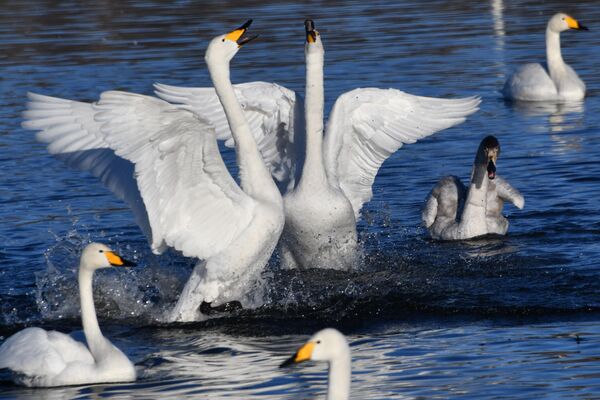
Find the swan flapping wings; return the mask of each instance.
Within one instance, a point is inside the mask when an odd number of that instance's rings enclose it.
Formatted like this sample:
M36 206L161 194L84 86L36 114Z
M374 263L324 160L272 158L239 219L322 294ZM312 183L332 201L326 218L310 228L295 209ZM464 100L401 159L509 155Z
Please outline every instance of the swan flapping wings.
M128 202L136 214L145 213L152 248L156 253L164 250L165 245L173 247L185 255L205 259L222 251L248 227L254 216L255 201L241 190L226 168L217 146L214 127L194 114L156 98L123 92L110 91L103 93L98 103L90 104L31 94L24 128L39 130L38 139L48 144L49 151L71 165L91 172L119 197L127 199L127 191L137 191L140 201ZM121 170L129 162L130 169Z
M326 170L329 178L336 182L352 204L356 217L358 217L363 204L371 199L373 182L382 163L403 145L413 143L436 132L464 122L467 116L478 110L480 97L470 97L458 99L441 99L411 95L395 89L360 88L346 93L338 98L331 112L325 135L324 152ZM237 85L237 93L241 103L246 105L245 111L261 153L277 180L293 182L294 174L301 171L304 137L303 124L298 122L302 109L293 92L278 85L260 82ZM216 124L220 140L230 139L231 135L224 119L214 105L216 99L209 96L211 88L186 88L156 84L157 95L166 100L175 102L191 110L197 115ZM273 166L286 165L287 175L275 175ZM262 99L267 93L270 99Z

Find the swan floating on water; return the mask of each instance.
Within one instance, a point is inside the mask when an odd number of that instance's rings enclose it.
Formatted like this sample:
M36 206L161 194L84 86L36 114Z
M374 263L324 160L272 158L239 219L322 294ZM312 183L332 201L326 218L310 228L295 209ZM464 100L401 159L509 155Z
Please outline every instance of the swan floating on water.
M471 176L471 181L468 191L457 176L450 176L442 178L429 194L422 215L422 219L432 238L444 240L455 240L468 239L488 234L495 234L502 235L506 234L509 225L508 221L502 214L504 201L509 201L521 210L524 206L524 199L520 192L499 176L496 175L496 162L500 152L500 146L498 140L493 136L487 136L480 144L475 159Z
M205 58L216 93L235 141L241 188L229 173L220 155L213 125L189 111L152 97L115 91L104 92L97 103L90 104L31 94L23 127L38 130L37 139L48 144L48 151L72 166L91 172L119 197L130 205L154 252L160 253L170 246L188 256L200 259L187 282L174 309L168 317L169 321L192 321L201 318L198 309L203 302L221 304L247 297L254 302L253 286L270 257L280 236L284 221L282 197L263 161L230 81L229 63L241 46L251 40L245 34L251 22L247 21L242 27L213 39L207 49Z
M557 13L549 20L546 30L546 63L542 64L536 63L531 63L521 66L506 82L502 91L505 98L511 100L538 101L563 101L580 100L585 97L586 87L584 83L573 69L563 61L560 44L560 33L569 29L580 30L587 30L587 28L571 17L563 13Z
M327 400L346 400L349 398L351 378L351 354L349 346L346 339L343 334L336 330L331 328L327 328L318 332L310 338L308 342L298 349L298 351L283 363L279 367L285 367L297 363L310 360L317 361L326 361L329 365L329 374L328 381Z
M238 99L243 104L265 162L269 165L284 194L285 225L281 240L282 265L287 268L299 267L304 268L314 267L348 269L354 266L357 247L356 222L363 204L371 199L373 182L381 164L404 144L413 143L436 132L464 122L467 116L478 110L479 97L449 100L416 96L393 89L361 88L340 95L332 109L324 136L324 91L323 80L324 50L319 33L310 19L305 24L306 91L305 110L305 130L300 118L302 110L296 95L291 91L275 84L256 82L238 86ZM213 122L223 137L227 137L221 114L214 109L210 88L186 88L155 84L156 92L159 97L192 109L199 116Z
M98 324L94 305L92 283L94 272L99 269L117 266L123 267L135 265L122 258L105 245L97 243L91 243L85 247L81 256L78 275L82 322L87 346L68 335L55 331L48 331L34 327L25 329L9 337L0 347L0 369L7 368L12 371L15 383L31 387L46 387L98 383L134 381L136 377L135 367L128 358L103 335Z

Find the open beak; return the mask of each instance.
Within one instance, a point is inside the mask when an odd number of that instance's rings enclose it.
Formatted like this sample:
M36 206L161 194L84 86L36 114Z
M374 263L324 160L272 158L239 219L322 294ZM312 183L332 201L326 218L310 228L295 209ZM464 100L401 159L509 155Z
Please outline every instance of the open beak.
M105 252L105 254L109 262L112 266L116 266L127 267L135 266L136 264L128 260L124 259L117 254L111 251L109 252Z
M237 43L239 47L251 41L258 37L258 35L251 36L249 37L245 35L249 27L252 23L252 19L246 21L243 25L231 32L226 35L225 38L233 41Z
M312 43L316 42L316 32L314 28L314 23L311 19L306 19L305 21L306 41L308 43Z
M566 19L565 19L569 27L569 28L577 30L583 30L588 31L589 29L585 26L579 23L578 21L571 17L566 17Z
M496 167L495 163L493 159L490 159L488 163L487 169L488 177L491 181L492 180L495 178L496 174Z
M293 364L309 360L311 359L312 353L316 343L309 342L304 345L293 355L281 364L280 367L281 368L289 366Z

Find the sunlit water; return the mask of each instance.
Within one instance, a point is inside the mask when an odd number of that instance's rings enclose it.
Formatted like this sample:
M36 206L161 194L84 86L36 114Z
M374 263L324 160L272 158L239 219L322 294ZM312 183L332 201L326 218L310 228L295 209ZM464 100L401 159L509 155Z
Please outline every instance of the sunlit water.
M289 2L269 5L262 2L110 2L20 2L8 5L0 16L0 163L3 173L0 195L0 334L5 337L24 326L35 325L67 331L79 329L75 271L80 250L90 240L107 242L141 265L129 271L102 271L96 278L97 307L106 333L139 367L140 380L129 384L30 390L0 382L0 397L71 398L85 397L312 398L325 393L325 366L316 364L284 371L276 368L313 330L334 325L348 335L353 354L353 398L600 398L600 271L596 262L600 257L600 164L598 46L600 7L585 0L566 9L561 2L403 2ZM383 165L375 184L373 200L366 206L359 230L364 249L364 264L355 272L278 272L275 260L265 272L264 307L216 317L202 324L166 327L156 321L172 306L194 262L172 253L154 257L126 207L89 175L63 167L19 125L27 90L78 100L95 100L103 90L117 89L150 94L153 81L192 87L210 85L202 57L206 41L252 17L260 39L243 48L232 63L233 81L267 80L303 93L303 19L314 18L326 46L326 109L340 94L357 87L394 87L414 94L455 97L477 94L483 98L481 110L464 124L402 149ZM511 226L507 238L458 243L432 243L419 223L423 199L441 175L454 174L466 179L480 139L495 134L503 146L497 172L525 194L525 210L505 207ZM564 56L586 82L589 96L583 104L534 106L505 104L498 94L507 74L519 63L544 59L544 24L555 11L567 11L591 28L590 32L567 32L562 35ZM226 162L234 164L234 153L224 150Z

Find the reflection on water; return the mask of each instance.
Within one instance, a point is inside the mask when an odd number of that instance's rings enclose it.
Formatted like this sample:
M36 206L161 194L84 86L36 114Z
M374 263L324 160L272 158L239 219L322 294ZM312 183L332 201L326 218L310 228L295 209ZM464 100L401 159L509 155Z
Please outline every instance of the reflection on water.
M554 150L559 153L578 151L582 150L583 137L574 133L584 128L585 106L585 101L561 102L541 102L515 101L506 103L512 107L519 113L526 117L531 121L538 121L538 124L531 124L530 127L532 131L540 133L549 133L552 141Z

